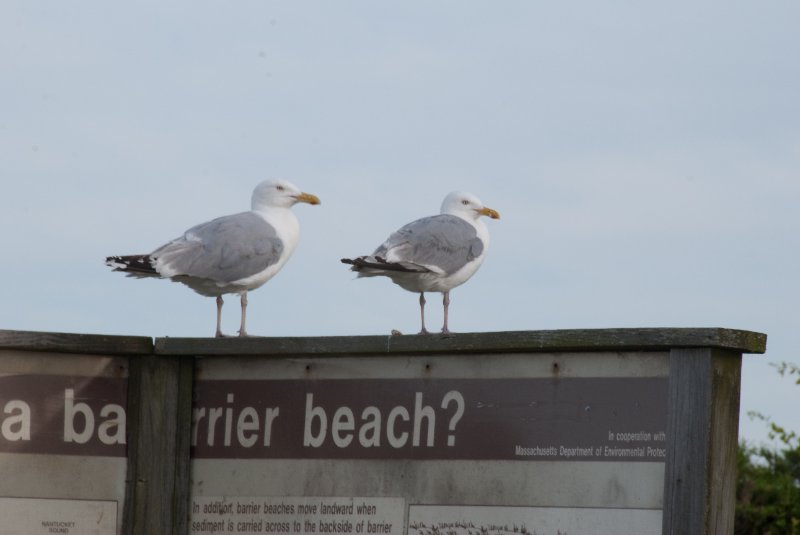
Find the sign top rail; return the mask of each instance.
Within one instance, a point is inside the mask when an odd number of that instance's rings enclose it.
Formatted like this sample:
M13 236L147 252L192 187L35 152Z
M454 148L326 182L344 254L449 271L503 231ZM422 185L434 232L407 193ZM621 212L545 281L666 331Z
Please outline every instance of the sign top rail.
M668 350L674 348L715 348L750 353L765 353L767 335L756 332L718 328L633 328L629 329L610 329L518 331L420 335L367 336L234 338L226 339L190 338L156 338L155 353L165 355L194 355L198 356L249 355L269 356L303 355L307 356L341 354L351 355L420 354L533 352L538 353L555 352L628 351L632 350L649 351Z
M5 330L0 329L0 350L5 349L62 353L96 354L103 355L141 355L153 353L153 339L149 337L95 334L63 333L36 331L27 331Z
M344 355L359 356L414 353L421 354L530 352L534 353L608 351L663 351L676 348L713 348L758 354L766 352L767 334L749 331L721 328L617 328L613 329L579 329L487 332L420 335L290 337L200 338L166 337L152 339L148 337L92 334L55 333L47 332L0 330L0 349L70 353L119 355L145 355L244 356L248 355L271 356L301 355L305 356Z

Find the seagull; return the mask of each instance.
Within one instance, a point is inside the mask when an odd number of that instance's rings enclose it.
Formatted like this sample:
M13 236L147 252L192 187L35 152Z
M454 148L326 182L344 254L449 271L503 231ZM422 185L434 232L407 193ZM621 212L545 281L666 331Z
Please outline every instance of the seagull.
M352 265L351 270L357 272L359 277L385 276L404 289L419 294L421 325L420 334L428 334L425 324L425 292L439 292L443 294L444 322L441 333L449 333L448 322L449 295L451 290L467 281L478 270L484 259L489 243L489 232L480 217L487 216L493 219L500 219L498 211L487 207L473 194L455 191L447 195L442 203L440 215L421 218L406 225L395 232L370 255L351 259L343 258L341 262Z
M220 217L192 227L181 236L161 246L149 254L106 257L106 264L115 270L137 278L153 277L170 279L184 284L203 296L216 297L217 312L215 337L223 337L221 326L222 294L239 294L241 305L241 324L238 332L241 337L248 336L246 329L247 292L260 287L277 274L293 253L299 238L299 223L290 208L297 203L320 204L319 197L303 192L286 180L260 182L253 191L250 211Z

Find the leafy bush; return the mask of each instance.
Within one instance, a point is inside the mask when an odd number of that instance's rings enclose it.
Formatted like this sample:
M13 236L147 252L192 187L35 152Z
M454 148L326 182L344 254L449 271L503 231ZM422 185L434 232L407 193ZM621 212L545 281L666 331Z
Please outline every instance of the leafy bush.
M769 427L769 437L779 443L779 449L751 446L744 442L740 443L737 458L737 498L735 522L735 535L800 535L800 440L796 432L783 428L761 413L750 413L751 417L764 421ZM789 363L783 363L776 366L778 373L782 376L797 376L796 383L800 385L800 367Z

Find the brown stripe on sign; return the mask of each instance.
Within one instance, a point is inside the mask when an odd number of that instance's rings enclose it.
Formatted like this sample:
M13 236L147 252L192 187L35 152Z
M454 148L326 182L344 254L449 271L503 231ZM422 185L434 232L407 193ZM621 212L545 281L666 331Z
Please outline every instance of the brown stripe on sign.
M524 379L475 379L281 380L203 380L195 382L195 404L193 409L192 452L194 458L381 459L477 459L592 461L665 461L667 378L528 378Z
M24 374L0 376L0 452L122 457L126 456L126 404L127 380L122 378Z

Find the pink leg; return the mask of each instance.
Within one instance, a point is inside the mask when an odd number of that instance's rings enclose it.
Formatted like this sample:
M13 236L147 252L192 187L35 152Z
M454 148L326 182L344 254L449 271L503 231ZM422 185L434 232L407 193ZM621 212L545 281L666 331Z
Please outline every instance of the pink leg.
M241 294L241 323L239 332L239 336L242 337L248 336L246 329L246 310L248 302L247 297L247 293L246 291Z
M449 291L443 293L444 320L443 328L442 329L442 333L450 333L448 326L448 315L450 300L449 295Z
M420 332L417 334L429 334L429 331L426 330L425 326L424 309L426 301L424 296L424 292L420 292L419 305L420 303L421 325L422 327Z
M216 330L215 337L225 337L221 330L221 315L222 307L224 302L221 296L217 296L216 300L217 312L216 326Z

